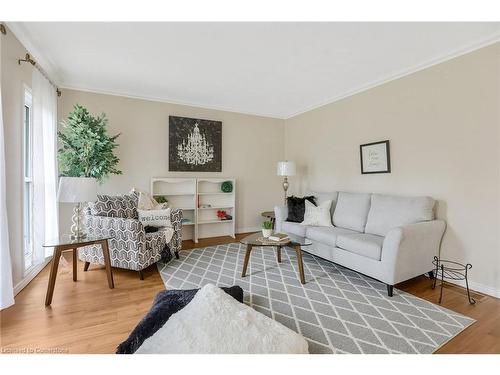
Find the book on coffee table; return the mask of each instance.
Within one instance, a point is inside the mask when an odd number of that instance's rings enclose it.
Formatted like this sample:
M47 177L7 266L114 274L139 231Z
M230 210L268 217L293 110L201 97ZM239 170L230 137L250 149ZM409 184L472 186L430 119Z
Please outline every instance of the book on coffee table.
M268 240L279 242L283 242L284 241L289 240L289 236L287 234L279 233L275 233L268 237Z

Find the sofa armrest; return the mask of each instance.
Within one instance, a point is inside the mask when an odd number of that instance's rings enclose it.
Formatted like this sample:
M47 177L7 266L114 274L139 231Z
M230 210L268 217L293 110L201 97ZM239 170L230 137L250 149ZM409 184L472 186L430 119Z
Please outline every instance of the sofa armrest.
M89 215L85 215L85 223L89 236L109 236L113 238L110 241L110 247L118 247L119 242L127 242L127 250L135 250L141 252L145 250L146 240L145 231L143 225L138 219L133 219L112 217Z
M441 242L446 228L446 223L442 220L433 220L399 227L391 229L385 237L382 250L381 261L386 269L387 280L381 280L392 285L409 279L425 273L433 269L432 261L434 256L439 254Z
M181 209L172 209L170 218L171 222L174 232L172 237L168 245L169 245L170 251L176 253L181 250L182 246L182 219L183 217Z
M280 206L276 206L274 207L275 219L275 230L278 232L282 232L282 222L286 221L286 220L288 216L288 208L285 204Z

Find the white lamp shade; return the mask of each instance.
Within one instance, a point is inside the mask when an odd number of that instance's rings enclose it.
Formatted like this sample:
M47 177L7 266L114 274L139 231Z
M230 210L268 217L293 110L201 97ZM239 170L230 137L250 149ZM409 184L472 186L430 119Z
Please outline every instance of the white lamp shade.
M279 161L277 167L277 175L280 176L294 176L296 173L296 166L294 162L290 161Z
M57 196L58 202L73 203L91 202L97 200L97 181L95 178L81 177L61 177L59 183L58 198Z

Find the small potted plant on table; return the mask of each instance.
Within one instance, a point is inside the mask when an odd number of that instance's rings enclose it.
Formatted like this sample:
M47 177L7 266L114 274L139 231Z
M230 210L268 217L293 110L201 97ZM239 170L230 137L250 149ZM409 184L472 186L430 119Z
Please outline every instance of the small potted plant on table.
M264 221L262 225L262 233L264 238L268 238L272 233L272 229L273 225L272 221Z

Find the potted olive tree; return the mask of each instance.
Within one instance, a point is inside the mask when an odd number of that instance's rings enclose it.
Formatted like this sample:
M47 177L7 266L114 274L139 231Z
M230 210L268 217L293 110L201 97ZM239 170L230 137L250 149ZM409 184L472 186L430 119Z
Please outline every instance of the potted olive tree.
M92 116L86 108L80 105L76 104L66 120L61 122L62 129L58 133L60 147L58 151L58 157L60 177L58 196L58 202L76 204L73 212L71 232L73 238L85 238L86 234L82 227L82 218L83 204L96 199L97 191L97 181L101 182L111 174L121 174L122 172L116 168L120 159L114 155L114 149L118 146L116 140L120 134L113 136L107 134L107 120L105 114L96 117Z
M116 140L120 135L109 136L107 132L107 119L105 114L95 117L83 106L76 104L66 120L61 122L62 130L58 132L60 147L58 151L59 171L61 176L74 177L88 177L97 179L100 182L111 174L122 174L122 172L116 168L120 158L114 155L114 151L118 146Z

